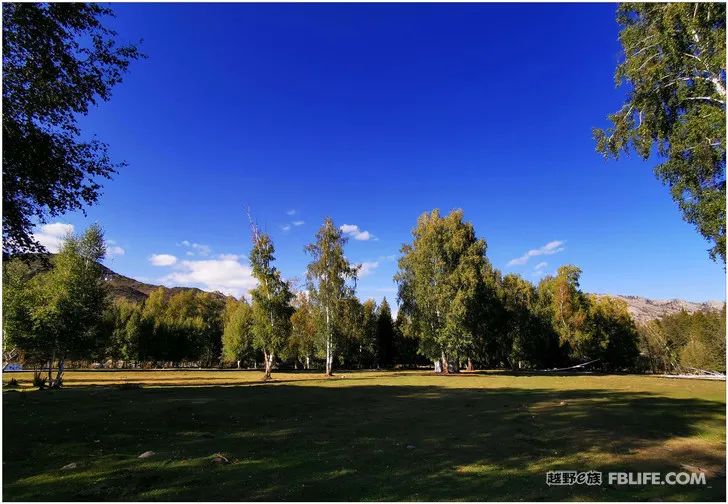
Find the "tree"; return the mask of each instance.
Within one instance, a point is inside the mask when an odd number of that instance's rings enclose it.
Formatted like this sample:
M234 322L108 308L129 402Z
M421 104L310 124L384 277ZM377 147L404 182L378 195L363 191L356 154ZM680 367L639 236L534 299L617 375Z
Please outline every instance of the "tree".
M122 164L113 164L108 153L108 146L99 140L83 140L76 120L100 100L109 101L112 88L120 82L130 63L143 56L134 45L116 46L115 41L116 33L102 25L102 19L113 14L111 10L94 3L3 3L3 251L7 254L23 252L43 252L43 248L32 236L33 219L45 222L47 217L81 209L96 202L101 188L98 178L110 178Z
M293 297L288 282L282 279L279 271L273 265L274 259L274 246L268 235L259 231L253 226L253 248L250 254L250 262L253 276L258 282L257 287L251 291L253 312L253 326L254 346L263 352L265 365L265 380L270 379L275 356L286 348L291 330L291 316L294 310L291 304Z
M559 268L555 277L547 276L540 282L538 288L540 300L544 305L549 315L554 330L558 335L560 344L565 347L567 353L572 359L579 361L594 357L589 351L589 335L587 323L588 309L588 302L585 296L579 289L579 281L581 274L581 269L572 265L566 265Z
M43 341L36 337L34 325L34 308L40 304L37 283L33 278L39 273L28 263L15 258L3 262L2 302L3 324L3 352L12 352L12 349L21 349L26 359L37 363L43 361Z
M483 276L485 269L485 241L476 238L472 224L463 222L463 211L455 210L445 217L441 217L438 209L420 216L412 233L414 241L401 247L402 256L399 260L399 272L394 276L399 286L400 310L409 316L415 332L420 337L420 352L435 362L436 369L441 365L442 372L457 371L459 367L459 359L469 357L473 350L476 333L482 326L482 312L478 301L485 293L486 286Z
M397 315L394 325L394 340L395 360L398 364L409 367L414 367L422 363L423 357L418 354L418 340L417 336L412 329L412 325L409 318L400 310ZM428 363L425 360L424 364Z
M669 315L651 321L641 328L639 344L640 350L652 372L679 372L701 370L725 372L726 366L725 356L726 340L725 336L726 332L725 303L722 310L689 313L684 311Z
M21 266L15 260L7 273L10 291L6 298L9 302L10 310L4 314L4 330L9 342L18 346L37 361L47 364L49 387L61 387L65 360L69 358L86 356L90 350L102 347L100 340L106 336L99 331L106 306L106 290L99 261L105 256L105 248L102 229L97 225L91 225L82 236L68 235L62 243L60 252L51 258L51 269L29 278L29 270ZM52 373L56 361L58 365L55 380ZM23 287L18 282L24 277L27 281Z
M295 312L291 317L292 330L286 353L289 357L302 362L305 369L310 369L311 363L311 359L314 355L316 348L316 342L319 334L316 313L308 295L305 293L300 293L296 298L296 308Z
M224 327L222 339L222 352L223 360L236 362L239 369L241 361L251 356L253 352L252 336L253 318L252 308L243 297L241 300L228 299L226 303L225 310L223 318L224 322Z
M198 292L195 297L196 313L198 324L197 338L193 343L193 351L197 360L199 361L201 365L209 367L219 361L222 348L222 337L224 329L223 317L225 308L225 300L220 296L214 293L206 292Z
M163 360L167 358L167 350L169 346L165 329L165 323L164 319L166 306L165 291L161 286L150 293L144 303L142 311L142 322L144 330L140 339L139 348L140 360Z
M634 322L624 301L607 296L601 297L591 296L589 300L589 320L590 330L589 355L601 359L601 367L606 370L632 370L639 355L638 346L639 336Z
M343 300L340 305L340 311L332 328L333 338L336 343L336 352L333 358L335 365L351 369L360 368L371 362L373 355L369 348L374 334L374 300L368 300L362 303L353 295ZM322 349L325 357L325 345Z
M385 296L377 312L376 323L376 336L377 358L377 365L384 368L391 367L394 363L394 341L395 337L394 324L389 305Z
M346 300L354 296L357 273L357 268L352 266L346 258L344 254L343 248L347 241L340 230L335 227L332 218L326 218L316 235L316 241L306 246L305 251L312 256L312 260L308 265L306 278L312 301L322 315L325 352L325 372L327 376L332 375L334 357L337 343L334 336L335 326L341 319L344 312Z
M515 274L509 274L502 278L500 285L500 296L502 305L501 322L498 328L501 338L492 338L497 346L496 353L514 369L548 367L558 362L559 346L558 337L552 327L551 318L543 316L538 309L538 292L532 284Z
M119 359L136 361L140 360L139 351L140 340L142 339L142 305L125 299L119 299L110 305L107 314L109 321L111 336L109 342L109 346L106 350L106 355Z
M629 84L627 100L620 110L609 116L612 126L606 130L594 129L598 151L608 157L618 158L619 154L634 149L644 160L656 153L662 162L655 169L656 175L668 186L686 221L694 225L711 244L710 255L715 261L718 256L725 262L725 243L726 93L726 3L628 3L620 5L616 18L621 26L620 39L624 52L624 60L617 68L615 76L617 84Z

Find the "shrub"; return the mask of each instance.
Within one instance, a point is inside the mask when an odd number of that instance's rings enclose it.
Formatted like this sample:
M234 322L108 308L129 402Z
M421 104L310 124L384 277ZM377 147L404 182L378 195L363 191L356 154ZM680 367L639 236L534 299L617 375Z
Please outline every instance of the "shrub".
M120 390L138 390L142 388L142 384L138 383L130 383L127 382L119 384L117 388Z
M19 383L15 378L11 378L8 383L5 384L5 387L8 388L18 388L20 387Z

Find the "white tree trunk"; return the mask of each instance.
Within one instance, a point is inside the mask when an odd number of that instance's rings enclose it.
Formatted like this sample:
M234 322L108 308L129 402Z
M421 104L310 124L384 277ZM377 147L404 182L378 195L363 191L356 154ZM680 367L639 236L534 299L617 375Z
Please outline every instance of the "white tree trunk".
M274 361L274 354L272 351L269 355L267 352L264 352L265 372L264 380L265 378L266 380L271 378L273 361Z
M64 371L65 361L62 357L59 361L59 364L56 377L54 384L56 387L60 387L62 383L62 376Z
M332 354L332 345L330 325L330 315L329 308L327 305L326 310L326 360L325 371L326 375L332 375L332 365L333 361Z

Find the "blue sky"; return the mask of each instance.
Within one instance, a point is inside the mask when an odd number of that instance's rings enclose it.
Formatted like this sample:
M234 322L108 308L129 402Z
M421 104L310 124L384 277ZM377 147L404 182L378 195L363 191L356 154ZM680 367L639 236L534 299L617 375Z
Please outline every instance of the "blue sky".
M308 259L303 250L326 215L338 225L349 225L348 258L368 265L359 285L359 297L396 298L393 276L400 245L408 240L418 215L427 210L461 208L488 245L487 254L496 267L534 281L568 262L582 267L584 291L696 300L725 299L724 268L707 257L708 244L683 220L667 190L652 174L653 161L644 162L633 156L607 162L596 153L590 131L622 104L623 90L615 89L613 75L620 53L613 5L376 5L114 4L117 17L111 23L125 42L142 39L146 60L134 63L109 103L102 103L80 122L85 131L109 143L112 156L129 164L112 181L106 182L101 200L84 215L70 214L51 220L81 229L93 222L102 223L115 254L105 262L116 271L148 282L196 286L239 294L251 285L246 260L250 242L245 205L273 238L283 275L302 279ZM63 226L57 225L38 232L48 244Z

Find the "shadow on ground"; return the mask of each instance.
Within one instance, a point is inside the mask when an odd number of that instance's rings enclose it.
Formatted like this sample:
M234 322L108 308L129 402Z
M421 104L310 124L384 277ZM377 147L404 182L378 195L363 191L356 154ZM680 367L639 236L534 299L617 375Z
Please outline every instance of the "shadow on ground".
M725 500L725 441L700 441L703 433L720 431L725 420L725 403L695 399L676 399L644 393L603 390L540 390L516 388L465 389L430 386L359 386L337 387L299 386L279 383L253 387L186 387L127 390L82 387L42 393L3 393L3 491L5 500L576 500ZM546 470L651 471L683 471L683 464L708 471L708 486L549 487L544 484ZM213 464L209 457L218 451L226 455L230 464ZM137 456L148 449L157 452L152 457L138 460ZM61 466L75 461L78 468L60 472Z

